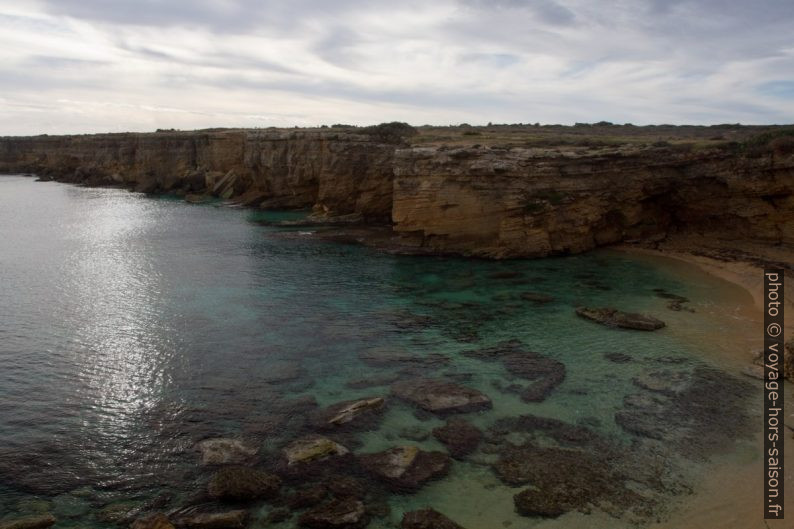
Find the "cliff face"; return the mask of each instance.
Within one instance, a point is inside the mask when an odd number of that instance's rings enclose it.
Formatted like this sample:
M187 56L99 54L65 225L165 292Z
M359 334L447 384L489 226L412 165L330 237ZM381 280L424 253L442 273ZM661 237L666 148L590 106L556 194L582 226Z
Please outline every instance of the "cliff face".
M715 150L699 154L649 150L625 154L577 156L573 154L552 156L528 149L461 148L448 150L428 149L406 149L398 151L395 163L393 222L395 231L401 235L403 244L435 253L452 253L488 257L533 257L584 252L595 247L624 241L661 239L669 235L686 232L704 236L794 244L794 156L747 158Z
M774 244L794 244L794 156L770 153L753 159L719 149L686 152L674 149L619 149L565 153L538 149L471 147L401 148L376 142L365 135L319 131L228 131L14 138L0 138L0 172L31 172L46 178L91 185L120 185L148 192L172 191L187 194L213 194L247 205L269 208L313 208L317 217L347 216L369 222L391 222L401 251L458 254L488 257L533 257L580 252L621 241L653 241L680 234Z
M60 181L98 185L121 185L147 192L169 192L201 193L205 191L226 198L233 198L247 205L280 208L315 207L318 212L328 215L358 214L369 220L389 221L391 211L393 146L370 141L368 137L354 134L298 131L222 131L218 132L172 132L148 134L114 134L79 136L48 136L0 139L0 172L29 172Z

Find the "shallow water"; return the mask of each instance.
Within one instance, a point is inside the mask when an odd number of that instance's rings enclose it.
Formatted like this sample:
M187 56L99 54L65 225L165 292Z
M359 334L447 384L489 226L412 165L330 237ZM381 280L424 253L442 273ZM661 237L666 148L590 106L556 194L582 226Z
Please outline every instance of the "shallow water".
M423 365L421 374L454 378L491 396L492 411L467 414L466 419L485 430L500 418L534 413L589 427L616 446L630 447L639 440L614 422L625 395L638 392L632 378L664 368L693 373L700 365L725 370L719 350L729 350L731 359L747 344L736 342L757 324L743 312L745 294L689 270L684 272L657 260L604 251L566 258L496 262L463 259L395 257L361 247L321 242L310 236L284 238L278 228L263 226L256 221L296 218L294 213L265 213L144 196L114 189L89 189L6 175L0 178L0 459L0 513L8 518L40 510L54 511L60 526L103 527L97 513L109 505L142 503L169 491L162 511L178 507L205 484L210 473L199 467L194 443L208 437L230 436L248 439L265 453L274 453L306 429L299 414L272 430L262 427L296 398L312 396L320 406L358 397L388 394L388 385L350 390L349 381L395 374L395 367L375 368L359 360L358 354L376 347L398 349L422 357L439 353L449 358L448 364ZM617 527L645 521L598 512L569 514L553 521L517 516L511 496L520 490L503 484L483 458L454 463L448 477L428 484L415 494L388 497L391 513L368 527L394 527L403 512L429 504L467 527ZM512 339L565 364L566 380L542 403L527 403L504 387L515 381L499 362L485 362L461 353ZM444 451L432 436L419 442L401 437L407 429L429 431L444 420L417 415L409 405L391 400L379 429L357 435L355 452L378 451L401 443ZM611 306L653 314L668 322L668 328L654 333L613 330L576 317L576 305ZM682 488L693 487L709 462L681 454ZM687 296L696 313L670 311L654 289ZM755 451L752 441L730 440L719 452L740 459ZM525 291L554 297L549 303L528 302L519 296ZM631 358L623 364L608 360L604 353L623 353ZM750 405L758 391L742 389L742 401ZM263 518L271 508L261 503L253 511ZM662 504L653 516L663 518L672 514Z

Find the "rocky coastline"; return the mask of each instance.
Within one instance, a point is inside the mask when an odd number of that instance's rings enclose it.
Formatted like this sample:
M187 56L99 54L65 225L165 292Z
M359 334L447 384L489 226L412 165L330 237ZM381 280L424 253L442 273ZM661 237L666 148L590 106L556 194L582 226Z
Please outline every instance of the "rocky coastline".
M43 179L93 186L119 186L146 193L176 193L195 203L214 196L239 205L269 209L312 209L308 223L338 228L331 234L405 253L459 255L492 258L519 258L580 253L598 247L623 243L651 246L695 236L736 252L752 243L766 247L794 246L794 153L787 150L748 151L722 144L698 148L651 144L631 144L589 148L465 144L428 146L389 141L356 131L291 130L229 130L0 138L0 173L31 173ZM388 230L369 235L373 226Z

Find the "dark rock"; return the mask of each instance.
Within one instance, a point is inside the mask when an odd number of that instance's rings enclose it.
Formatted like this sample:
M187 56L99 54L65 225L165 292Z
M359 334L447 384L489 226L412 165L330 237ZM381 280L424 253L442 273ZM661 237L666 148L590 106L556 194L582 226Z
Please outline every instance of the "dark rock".
M200 513L187 516L176 519L174 524L179 528L192 529L243 529L246 525L248 518L248 512L245 510L233 510L233 511L210 513Z
M632 357L626 354L617 352L604 353L604 357L608 360L615 363L627 363L632 361Z
M42 515L30 516L8 520L0 522L0 529L43 529L51 526L55 524L56 520L54 516L50 514L44 514Z
M382 452L370 454L360 454L359 460L363 467L397 491L413 491L418 489L426 482L446 475L450 467L450 458L442 452L424 452L413 446L402 446L393 448Z
M420 378L394 383L391 387L392 392L395 396L412 403L425 410L440 414L455 413L462 413L492 408L491 400L484 394L477 390L441 380Z
M494 467L500 479L511 485L531 484L532 488L515 495L514 502L518 513L527 516L558 516L566 512L575 510L586 511L591 504L597 505L603 502L620 507L629 507L643 500L625 486L625 478L614 471L608 459L589 452L557 448L539 447L528 444L520 447L510 446L504 451Z
M651 331L657 330L664 327L665 323L657 319L650 316L639 314L622 312L612 308L597 308L577 307L576 314L584 318L592 320L607 326L638 330Z
M539 304L543 304L551 302L556 299L552 296L535 292L523 292L520 296L523 300L530 301Z
M516 511L523 516L533 517L537 516L544 517L557 517L571 510L575 509L578 505L575 495L580 494L581 490L567 490L563 487L559 487L548 491L543 491L532 489L527 489L515 495L514 500Z
M615 413L615 420L617 424L627 431L633 434L653 439L662 440L672 434L671 425L664 420L669 404L666 398L656 395L638 394L624 396L624 408Z
M392 367L400 365L405 365L434 366L438 367L446 365L450 362L449 358L443 355L437 354L431 354L424 356L420 356L409 351L405 350L381 347L376 347L361 352L358 356L364 362L375 367Z
M299 524L310 529L357 529L365 527L369 523L369 519L363 502L352 498L341 500L336 499L316 507L304 513L299 519Z
M265 519L266 524L276 524L288 520L292 516L291 512L287 509L272 509L268 514Z
M463 529L463 527L448 518L434 509L426 508L417 511L407 512L404 514L401 524L401 529Z
M422 441L426 440L430 436L430 432L424 428L420 426L416 426L412 427L408 427L401 429L400 433L400 437L413 441Z
M322 502L326 497L328 492L325 486L321 485L314 485L298 490L286 498L286 504L291 509L296 510L314 506Z
M376 375L369 377L347 381L346 386L351 389L365 389L373 387L386 386L394 382L400 378L398 374L389 374L385 375Z
M341 498L353 497L360 499L364 498L367 493L367 485L360 480L349 476L339 475L335 475L326 480L325 485L329 492L336 497Z
M156 513L136 520L130 525L130 529L174 529L174 527L167 516L161 513Z
M514 339L501 342L494 346L468 351L464 351L462 354L466 356L482 360L489 361L499 359L504 356L512 354L526 352L523 343L518 340Z
M640 375L632 379L633 383L640 388L670 396L679 394L686 390L692 382L691 375L685 372L658 371Z
M232 466L222 468L215 473L208 485L208 491L211 497L222 500L241 501L272 498L278 495L281 484L281 480L278 476L259 470L246 467Z
M545 399L558 385L564 381L566 374L565 366L560 362L535 352L515 352L502 357L502 361L505 367L510 373L523 379L533 382L521 392L522 399L526 402L539 402Z
M444 426L433 429L433 435L438 441L445 445L451 456L457 459L460 459L476 450L483 436L482 432L478 428L466 421L459 419L450 419Z

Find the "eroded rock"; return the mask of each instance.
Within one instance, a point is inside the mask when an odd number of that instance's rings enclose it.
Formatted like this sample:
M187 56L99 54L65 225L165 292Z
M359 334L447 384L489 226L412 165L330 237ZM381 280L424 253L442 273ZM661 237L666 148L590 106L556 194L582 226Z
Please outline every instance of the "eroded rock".
M437 511L429 508L419 510L410 512L406 512L403 516L401 524L401 529L463 529L463 527L453 521Z
M313 529L357 529L365 527L369 522L369 520L364 503L362 501L352 498L335 499L311 509L303 514L299 519L299 525Z
M174 529L173 525L165 514L157 513L135 520L130 527L132 529Z
M330 457L348 454L349 450L343 446L325 437L319 436L310 436L294 441L283 450L289 466L301 463L306 463L326 459Z
M650 316L641 314L623 312L613 308L597 308L577 307L576 314L582 317L602 324L611 327L617 327L636 330L653 331L665 327L665 323L662 321Z
M439 452L425 452L413 446L399 446L382 452L369 454L361 454L358 459L364 468L396 490L416 490L428 481L444 476L449 471L450 459L446 454Z
M477 390L442 380L419 378L394 383L391 387L392 393L399 398L408 401L425 410L439 414L462 413L488 409L493 406L488 396Z
M247 510L232 510L232 511L209 513L199 513L179 518L175 520L175 525L180 528L191 529L243 529L246 525L249 516Z
M459 419L452 419L447 421L445 425L434 429L433 432L434 437L445 446L453 458L460 459L475 451L483 437L482 433L477 427L466 421Z
M216 439L209 439L199 442L196 448L200 452L202 465L211 465L234 464L244 463L257 454L257 449L247 445L240 440L228 438L218 438Z
M44 529L55 524L56 520L54 516L50 514L44 514L42 515L28 516L0 522L0 529Z
M278 495L282 480L277 476L264 471L247 467L235 466L223 467L215 473L208 484L208 491L211 497L222 500L243 501L272 498Z
M351 400L340 402L318 412L315 421L319 428L332 430L342 426L352 427L359 429L376 428L385 409L385 399L381 397L371 397L362 399Z

